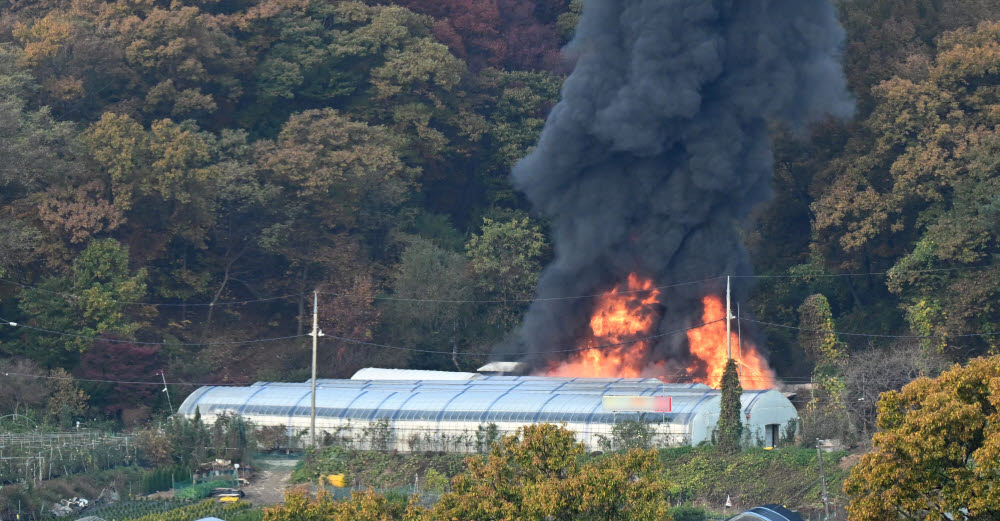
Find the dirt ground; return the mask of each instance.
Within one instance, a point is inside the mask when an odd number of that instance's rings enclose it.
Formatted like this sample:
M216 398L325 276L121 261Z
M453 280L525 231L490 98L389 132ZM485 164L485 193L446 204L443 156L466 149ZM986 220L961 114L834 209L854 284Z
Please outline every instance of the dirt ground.
M249 481L249 485L244 485L243 490L246 495L246 500L257 506L264 506L277 504L283 501L285 488L288 487L293 466L268 464L264 462L258 466Z

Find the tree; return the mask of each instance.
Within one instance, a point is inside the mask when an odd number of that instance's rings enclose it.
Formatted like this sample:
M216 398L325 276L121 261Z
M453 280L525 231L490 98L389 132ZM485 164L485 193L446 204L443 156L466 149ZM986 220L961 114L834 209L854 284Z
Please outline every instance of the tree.
M350 498L344 501L336 501L327 493L322 491L313 499L300 492L286 493L285 500L280 506L264 509L263 521L416 521L423 518L423 508L412 502L408 504L390 501L384 496L370 490L353 492Z
M838 268L870 271L890 267L887 288L903 299L902 308L911 331L928 337L924 347L942 350L952 347L955 334L996 331L1000 326L1000 311L982 303L996 300L1000 269L989 261L998 253L996 200L1000 146L997 117L991 112L992 84L997 81L1000 58L994 51L1000 39L1000 22L984 22L975 29L961 29L939 36L933 58L914 63L913 74L897 75L879 84L873 91L877 105L847 144L847 152L833 162L832 179L812 206L815 216L812 249ZM977 348L983 352L990 347L981 339Z
M138 345L110 336L105 336L96 341L82 356L76 372L82 378L93 380L149 381L160 371L164 369L165 362L161 356L161 347L157 345ZM106 413L118 415L125 409L147 408L163 390L150 385L140 385L123 383L111 384L95 383L88 387L95 407L101 408ZM149 409L145 409L145 416L148 416Z
M471 300L474 295L465 257L461 253L444 250L429 240L419 237L410 237L391 282L391 286L395 300L386 300L383 305L383 327L394 341L407 345L437 351L451 350L451 366L458 370L463 370L457 354L469 352L468 340L471 326L474 322L475 313L450 301ZM439 358L439 367L447 367L446 362Z
M870 435L875 432L878 412L877 406L880 395L888 391L898 391L905 385L921 376L934 377L947 367L946 360L941 354L929 354L922 350L917 341L901 341L887 348L883 349L872 347L865 351L852 354L842 369L844 385L844 401L853 426L862 433L862 441L870 441Z
M880 431L873 436L873 449L852 469L843 489L851 498L848 510L851 519L884 521L898 519L995 519L1000 513L1000 471L1000 413L997 406L1000 395L1000 357L972 359L965 367L957 365L934 379L922 377L908 384L900 391L888 391L879 399L878 426Z
M527 2L522 0L449 0L434 2L422 2L418 0L397 0L402 4L418 12L438 18L434 31L439 40L446 43L454 54L468 61L473 70L489 67L523 70L554 68L558 65L558 49L563 40L556 23L558 18L566 9L566 2L561 0L548 0Z
M93 344L93 338L106 333L128 338L133 337L153 311L135 303L141 302L146 293L146 271L142 268L133 273L129 266L129 249L112 239L91 240L86 248L73 262L68 276L47 278L35 289L26 290L19 303L22 312L29 316L28 322L42 328L79 336L65 337L42 333L28 333L22 343L22 349L36 359L52 365L73 360L76 354L86 351Z
M258 162L265 173L307 204L311 222L321 221L325 229L357 232L375 237L384 233L393 223L398 208L409 196L415 170L402 160L399 150L400 139L385 128L355 121L332 109L307 111L290 117L274 143L261 143Z
M582 464L583 445L577 442L573 433L565 428L544 424L524 427L494 444L486 459L472 458L467 460L469 471L452 479L452 492L445 494L430 512L430 519L445 521L455 519L497 520L503 519L544 520L645 520L669 519L665 497L666 485L660 478L662 470L655 451L636 450L612 456L593 463Z
M539 226L525 217L504 222L484 218L481 235L473 235L466 245L466 252L469 258L471 271L482 299L487 300L523 301L530 299L537 284L543 265L549 253L549 246ZM519 322L526 305L522 302L504 302L493 306L489 312L489 322L505 333L510 330Z
M47 419L62 428L67 429L72 426L73 421L83 416L87 408L88 395L82 390L77 387L71 375L61 368L51 371L50 376L52 380L52 392L46 402L46 415Z
M45 372L33 361L26 359L7 359L0 362L0 410L10 411L16 414L25 414L30 410L43 405L50 391Z
M743 390L740 383L737 365L734 359L729 359L725 368L721 382L720 412L715 435L715 442L720 452L727 454L735 453L740 451L742 438L741 401Z
M813 386L812 397L808 405L808 414L803 415L803 434L806 439L836 437L842 437L847 434L847 420L845 398L845 384L841 374L847 356L842 343L838 341L831 309L826 297L821 294L815 294L806 298L799 308L800 326L799 343L814 363L812 382Z
M652 442L655 432L652 427L648 425L644 419L630 420L618 421L613 425L610 438L598 434L598 445L605 451L626 451L634 449L648 450L652 448Z

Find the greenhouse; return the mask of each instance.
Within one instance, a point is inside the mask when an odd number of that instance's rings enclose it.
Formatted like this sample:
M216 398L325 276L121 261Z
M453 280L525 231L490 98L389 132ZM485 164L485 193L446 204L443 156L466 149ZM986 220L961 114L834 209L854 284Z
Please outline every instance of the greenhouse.
M363 369L350 380L318 379L316 387L316 427L326 443L336 443L359 449L472 452L497 436L512 433L522 426L541 423L565 424L591 450L601 450L601 440L611 439L613 426L624 421L641 421L647 425L656 446L694 445L711 439L718 418L720 392L702 384L666 384L657 379L593 378L556 378L533 376L497 376L466 373L448 378L433 372ZM311 386L309 381L301 383L260 382L246 387L210 386L200 388L185 399L178 412L192 418L197 409L204 421L211 422L219 415L241 415L259 426L285 427L291 439L301 437L310 428ZM753 390L742 394L742 411L748 444L774 447L797 414L792 404L779 392L772 390ZM670 404L669 409L624 410L610 407L606 397L646 397Z

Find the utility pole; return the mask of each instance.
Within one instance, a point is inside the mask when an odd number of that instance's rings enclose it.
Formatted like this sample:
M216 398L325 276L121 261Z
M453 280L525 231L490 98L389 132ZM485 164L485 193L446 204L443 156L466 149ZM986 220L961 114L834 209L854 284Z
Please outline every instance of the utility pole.
M732 360L731 345L731 317L732 319L731 307L730 276L727 276L726 303L726 336L727 356L727 360Z
M313 328L311 333L312 339L312 349L311 410L310 428L311 432L311 447L316 448L316 432L315 428L316 414L316 380L317 350L318 338L321 334L318 327L318 292L314 290Z
M165 377L164 373L161 369L160 373L161 377L164 387L162 392L165 392L168 403L168 407L172 415L174 411L173 410L170 396Z
M819 462L819 467L821 476L822 490L822 498L824 506L824 521L829 520L828 495L826 487L824 470L823 465L822 451L819 445L819 441L817 438L817 451Z
M741 323L741 311L740 304L741 303L737 302L737 315L738 337L737 348L738 346L738 375L742 377L743 368L742 357L742 351L741 346L742 346Z

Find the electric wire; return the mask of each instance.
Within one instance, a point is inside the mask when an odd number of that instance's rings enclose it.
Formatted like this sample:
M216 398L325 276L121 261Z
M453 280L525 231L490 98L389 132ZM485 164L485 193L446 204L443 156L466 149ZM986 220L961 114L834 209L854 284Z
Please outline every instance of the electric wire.
M599 294L591 294L570 296L517 299L439 299L395 297L381 296L372 297L372 300L407 302L419 303L482 304L527 303L534 302L557 301L586 299L604 296L604 292ZM706 283L718 280L724 279L724 276L710 278L673 284L634 290L616 291L617 295L644 293L666 289ZM341 296L359 296L354 294L345 293L319 292L320 295Z
M824 333L845 336L876 338L914 339L955 338L988 337L1000 335L1000 332L971 333L936 335L901 335L847 332L799 327L751 319L747 318L743 318L742 320L770 327L792 330L804 331L818 333Z
M342 297L362 297L377 301L387 301L421 303L468 304L500 304L574 300L596 298L604 293L566 296L513 299L439 299L431 298L379 296L370 297L359 294L322 291L318 294ZM915 270L894 270L862 273L786 274L763 275L755 274L727 276L735 279L821 278L887 276L897 274L924 273L986 269L995 265L987 265ZM168 303L125 301L109 299L110 302L127 305L163 307L205 307L242 305L307 296L311 292L305 292L233 301L181 303ZM618 291L617 294L635 294L700 284L721 280L728 277L724 275L709 278L634 290ZM16 286L23 289L58 295L68 299L79 299L84 297L76 294L43 289L36 286L0 278L0 282Z
M293 339L313 336L309 333L281 337L236 341L196 343L144 342L107 338L69 333L13 322L0 318L0 325L4 324L14 327L23 328L56 335L95 340L104 340L109 342L126 343L141 345L172 345L191 346L248 344ZM572 349L546 351L546 353L569 353L603 349L633 344L686 332L726 320L723 318L705 323L699 325L627 341ZM481 357L493 355L485 353L455 353L449 350L432 350L391 345L371 342L333 335L323 334L322 337L360 345L428 354L438 354ZM522 357L533 353L514 353L506 355L513 357Z
M591 294L568 296L518 299L445 299L380 296L370 297L362 294L318 291L320 295L343 297L362 297L377 301L389 301L421 303L480 304L531 303L529 302L574 300L596 298L603 294ZM111 299L107 301L125 305L164 307L206 307L232 305L243 305L252 303L287 299L297 297L308 296L312 292L304 292L245 300L220 302L172 303L139 302ZM706 283L725 278L720 276L711 278L634 290L620 291L616 294L627 294L646 293L660 290ZM23 289L61 296L67 299L82 299L80 295L43 289L36 286L0 278L0 282L16 286Z
M545 350L545 354L556 354L582 352L594 350L600 350L638 343L683 333L726 320L722 318L717 320L703 323L699 325L627 341L579 348L558 350ZM492 356L492 354L484 353L464 353L442 350L430 350L415 348L395 346L324 334L324 337L350 343L381 348L430 354L484 357ZM505 356L519 358L537 353L506 353Z
M231 345L237 345L279 341L310 336L309 334L295 335L238 341L204 342L188 343L190 342L158 342L138 341L110 338L99 336L83 335L58 331L46 328L33 326L0 318L0 325L7 325L13 327L21 328L59 336L87 339L88 340L100 340L112 343L124 343L138 345L159 345L192 346Z
M213 302L177 303L164 303L148 302L128 301L113 299L108 299L109 302L125 305L163 307L216 307L242 305L253 303L279 300L308 295L310 293L295 293L244 300ZM35 291L60 296L69 300L76 300L84 298L83 296L66 292L62 292L44 289L37 286L20 283L12 280L0 278L0 282L19 287L25 290Z
M784 278L824 278L847 277L888 276L899 274L932 273L937 272L974 270L990 268L995 266L995 264L987 265L965 266L942 268L933 268L914 270L889 270L876 272L858 273L833 273L811 274L783 274L761 275L756 274L746 275L731 275L730 277L734 279L741 279L752 278L761 279Z

